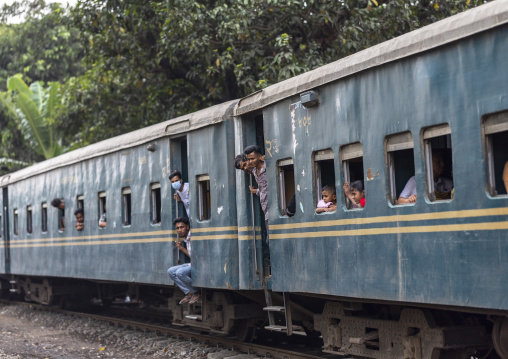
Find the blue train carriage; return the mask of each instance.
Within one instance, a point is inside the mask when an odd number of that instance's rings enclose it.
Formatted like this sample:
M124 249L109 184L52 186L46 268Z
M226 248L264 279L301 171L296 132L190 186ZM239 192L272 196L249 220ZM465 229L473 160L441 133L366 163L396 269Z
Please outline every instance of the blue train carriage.
M235 192L230 190L234 184L234 128L232 113L235 101L220 105L92 145L35 165L1 178L4 207L2 219L9 217L3 237L11 236L7 251L3 250L2 269L12 282L12 290L22 295L28 300L46 304L66 302L77 297L88 300L92 297L102 300L103 304L129 297L148 304L169 306L174 312L174 322L185 323L194 320L193 324L227 332L248 313L248 306L236 306L228 293L238 288L238 259ZM192 308L193 313L175 306L182 296L179 289L174 291L166 269L184 260L183 255L178 256L173 241L177 238L171 221L178 216L186 215L182 205L176 206L168 175L174 170L180 170L190 185L190 215L193 244L193 284L205 288L203 305ZM76 230L74 212L78 207L84 210L84 230ZM64 208L54 208L51 203L54 198L64 201ZM208 305L210 314L205 318L190 314L205 313ZM106 214L106 226L101 228L98 221ZM224 304L222 313L211 309Z
M309 334L314 330L322 334L325 352L355 355L372 358L468 358L475 353L487 353L493 344L500 358L508 358L508 253L507 232L508 196L502 180L503 169L508 159L508 72L506 68L508 49L508 1L496 1L397 38L268 88L240 100L235 110L239 133L252 132L257 118L262 118L269 188L269 215L271 287L266 299L278 305L267 306L270 329L289 333L304 330ZM335 186L338 205L335 211L316 214L315 210L325 185ZM344 194L343 184L363 181L365 192L365 207L356 208ZM398 199L407 183L415 180L416 202L400 205ZM297 212L293 218L286 217L283 210L292 194L296 194ZM435 191L441 181L453 186ZM275 294L285 300L274 300Z

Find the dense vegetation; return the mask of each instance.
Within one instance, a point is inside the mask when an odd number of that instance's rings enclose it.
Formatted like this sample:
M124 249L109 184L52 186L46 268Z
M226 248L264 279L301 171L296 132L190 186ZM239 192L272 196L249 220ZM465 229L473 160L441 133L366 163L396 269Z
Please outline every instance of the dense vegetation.
M228 100L238 98L277 82L307 71L485 2L477 0L423 0L416 2L405 0L217 0L102 1L98 0L79 1L74 8L66 9L54 4L48 5L42 0L25 0L4 9L0 17L0 90L4 90L7 78L19 73L25 81L61 82L61 110L55 124L60 135L60 146L72 149ZM0 156L28 162L42 160L23 137L13 116L0 115L1 137ZM7 17L24 12L24 23L6 24Z

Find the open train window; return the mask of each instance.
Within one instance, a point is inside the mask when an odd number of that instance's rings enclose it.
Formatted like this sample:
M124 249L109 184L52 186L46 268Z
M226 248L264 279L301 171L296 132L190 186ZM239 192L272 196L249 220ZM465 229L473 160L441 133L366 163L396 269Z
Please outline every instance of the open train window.
M198 201L198 217L200 221L207 220L211 218L211 213L210 190L210 179L209 175L201 175L197 177Z
M57 208L57 225L60 232L64 231L65 229L65 209L63 208ZM60 198L61 203L63 203L65 202L63 198Z
M98 193L98 213L99 227L103 228L106 227L107 220L106 201L106 192L104 191Z
M487 168L488 181L487 186L488 191L491 196L506 196L508 193L508 152L507 148L508 140L508 111L489 115L484 117L483 122L483 130L485 138L485 149Z
M18 227L18 209L14 209L13 212L13 229L14 235L18 235L19 234Z
M26 211L26 220L27 220L26 224L27 228L27 233L30 234L31 234L33 230L32 221L32 206L27 206Z
M124 187L126 188L122 188L122 222L124 226L128 226L131 225L131 191L130 187Z
M47 233L48 229L47 222L47 203L45 202L44 201L41 205L41 229L43 233Z
M406 132L387 136L385 140L386 162L389 187L389 199L392 205L402 204L404 203L398 203L398 199L405 188L407 183L415 175L414 154L414 144L411 132Z
M315 202L315 207L322 198L322 193L323 187L328 186L335 187L335 176L334 159L334 155L333 150L329 149L324 150L313 152L314 176Z
M344 183L349 183L350 185L356 181L360 181L363 189L364 184L363 155L363 148L360 142L355 143L343 146L340 149L340 153L343 172L343 177ZM352 206L351 201L344 195L345 204L348 209L353 209Z
M294 172L293 159L290 158L277 161L277 167L279 183L279 210L281 215L287 215L287 211L289 203L295 194L295 177ZM293 211L295 210L291 209Z
M425 129L423 132L423 140L426 169L427 195L430 201L439 201L452 199L454 194L453 188L452 167L452 155L451 130L449 124L444 124Z
M161 223L161 187L160 183L154 183L150 185L151 191L151 203L150 201L151 209L151 222L152 224L156 224Z
M84 211L84 195L78 195L76 199L77 199L76 204L77 202L77 208L83 209Z

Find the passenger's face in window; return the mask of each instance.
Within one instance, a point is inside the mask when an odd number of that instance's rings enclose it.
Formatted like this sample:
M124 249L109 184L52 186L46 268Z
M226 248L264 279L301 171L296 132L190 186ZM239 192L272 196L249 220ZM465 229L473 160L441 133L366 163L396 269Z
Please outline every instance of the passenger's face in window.
M444 166L444 161L442 155L438 153L433 153L432 157L433 167L433 174L435 178L439 177L443 172Z
M77 215L76 213L76 218L77 222L78 222L82 223L84 220L84 215L82 213L78 213Z
M179 182L183 182L180 178L179 176L175 176L173 177L172 177L170 181L171 181L171 183Z
M324 190L322 192L322 198L325 203L334 202L335 204L336 199L336 195L329 192L330 191Z
M190 227L182 222L178 222L180 223L176 223L175 227L177 234L181 237L186 237L188 233Z
M254 152L247 155L248 165L248 167L252 168L257 166L259 163L261 156L261 155Z
M354 188L351 188L351 195L353 196L354 200L356 203L360 203L360 201L363 197L364 199L364 191L361 192Z

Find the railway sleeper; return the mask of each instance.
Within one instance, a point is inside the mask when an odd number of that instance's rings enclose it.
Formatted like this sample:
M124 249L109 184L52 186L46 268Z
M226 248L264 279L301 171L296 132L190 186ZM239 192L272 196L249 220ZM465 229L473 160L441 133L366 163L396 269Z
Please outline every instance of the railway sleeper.
M437 326L431 312L426 310L407 308L402 309L400 317L398 321L375 319L357 316L347 315L341 302L327 302L322 313L314 316L315 330L321 332L324 344L323 351L329 353L355 355L371 358L382 359L402 358L407 359L436 359L453 357L450 353L462 353L455 357L462 357L472 347L486 349L490 344L490 336L483 325L459 326Z

